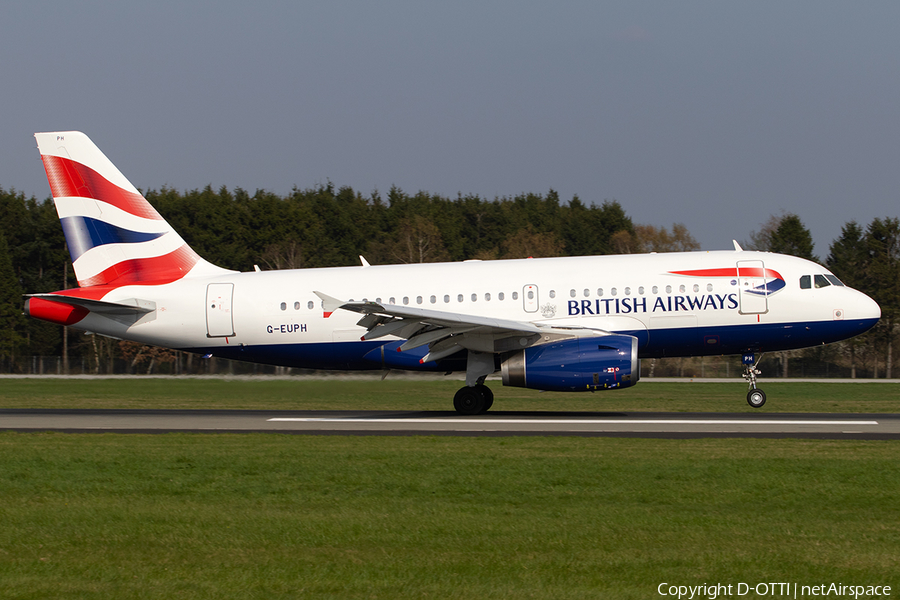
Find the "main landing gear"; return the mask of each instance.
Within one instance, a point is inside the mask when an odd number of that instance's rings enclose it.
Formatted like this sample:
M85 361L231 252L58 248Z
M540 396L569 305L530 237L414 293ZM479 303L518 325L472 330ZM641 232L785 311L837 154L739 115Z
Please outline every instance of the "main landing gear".
M476 415L486 411L492 406L494 397L492 391L484 384L485 378L496 370L495 358L492 353L481 352L470 350L467 353L466 385L457 392L454 398L454 407L459 414L466 415Z
M462 388L455 394L454 401L454 407L458 413L465 415L476 415L486 411L493 405L493 394L489 387L481 383L471 387L467 386Z
M762 355L758 359L751 353L742 355L742 362L744 366L743 378L748 381L750 389L747 395L747 401L750 406L754 408L761 408L766 402L766 392L756 387L757 377L762 372L756 368Z

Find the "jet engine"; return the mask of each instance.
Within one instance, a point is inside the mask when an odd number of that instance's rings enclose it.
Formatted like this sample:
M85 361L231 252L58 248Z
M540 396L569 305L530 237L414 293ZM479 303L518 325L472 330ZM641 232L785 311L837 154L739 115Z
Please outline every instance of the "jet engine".
M502 385L552 391L588 391L629 387L637 383L640 376L640 362L638 358L638 339L631 335L613 335L568 339L518 350L505 355L501 363Z

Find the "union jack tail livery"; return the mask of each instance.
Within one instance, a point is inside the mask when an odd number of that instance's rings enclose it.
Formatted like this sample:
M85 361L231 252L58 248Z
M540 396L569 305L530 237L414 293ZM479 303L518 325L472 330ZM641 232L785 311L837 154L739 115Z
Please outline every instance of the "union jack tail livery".
M199 257L86 135L80 132L52 132L35 134L54 200L80 287L170 283L191 274L211 275L225 272Z

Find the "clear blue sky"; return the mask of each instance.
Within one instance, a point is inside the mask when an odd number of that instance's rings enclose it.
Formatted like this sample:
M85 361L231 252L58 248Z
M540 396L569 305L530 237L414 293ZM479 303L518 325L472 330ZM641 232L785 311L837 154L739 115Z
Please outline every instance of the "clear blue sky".
M812 232L822 258L846 221L900 215L900 3L896 2L498 2L63 2L39 1L6 4L0 11L0 186L43 198L50 195L32 136L35 131L79 129L87 133L138 188L195 189L206 185L266 189L281 194L327 182L368 193L395 185L408 192L423 190L453 197L460 193L492 197L557 189L565 202L576 194L587 203L618 199L635 222L666 226L682 221L706 249L729 249L731 238L745 239L773 214L796 212Z

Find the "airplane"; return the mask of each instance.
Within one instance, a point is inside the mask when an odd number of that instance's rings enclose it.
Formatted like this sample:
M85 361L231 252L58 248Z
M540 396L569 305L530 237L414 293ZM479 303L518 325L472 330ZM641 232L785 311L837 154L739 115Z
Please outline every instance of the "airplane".
M633 387L640 379L640 359L741 354L749 404L757 409L766 403L766 394L756 384L761 353L810 347L850 338L871 329L880 319L880 306L866 295L847 286L822 266L797 257L744 250L734 241L734 250L372 266L361 256L361 266L242 272L217 267L200 257L84 133L71 131L34 134L80 287L26 296L25 313L31 317L119 339L241 361L324 370L392 370L465 372L465 385L454 395L454 409L467 416L485 412L493 405L493 395L484 378L500 371L503 385L553 391L595 391Z

